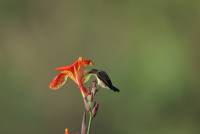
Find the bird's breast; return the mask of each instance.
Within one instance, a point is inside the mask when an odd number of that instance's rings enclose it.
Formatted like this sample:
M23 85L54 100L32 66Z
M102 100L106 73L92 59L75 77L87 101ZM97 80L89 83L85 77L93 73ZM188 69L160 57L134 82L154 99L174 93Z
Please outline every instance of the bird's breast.
M103 83L98 77L97 81L98 79L98 85L102 87L103 88L108 88L105 83Z

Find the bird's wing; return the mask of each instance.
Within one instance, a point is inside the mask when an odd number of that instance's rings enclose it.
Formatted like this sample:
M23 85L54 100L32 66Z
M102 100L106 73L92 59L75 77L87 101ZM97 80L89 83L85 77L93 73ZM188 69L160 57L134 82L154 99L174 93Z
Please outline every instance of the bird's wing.
M112 83L109 77L105 71L99 71L97 74L98 78L104 82L108 87L112 86Z

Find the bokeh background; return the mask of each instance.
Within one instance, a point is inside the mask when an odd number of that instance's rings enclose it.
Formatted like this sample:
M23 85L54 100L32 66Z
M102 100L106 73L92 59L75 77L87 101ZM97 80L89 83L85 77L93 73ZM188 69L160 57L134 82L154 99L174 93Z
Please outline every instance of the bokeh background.
M106 70L112 78L113 82L121 91L119 94L104 90L98 93L97 99L100 104L99 113L93 124L92 133L97 134L200 134L200 35L200 1L196 0L86 0L58 0L54 1L46 0L0 0L0 98L0 134L63 134L66 127L73 132L79 132L82 118L82 113L84 109L80 92L74 83L70 81L61 89L57 91L53 91L48 88L49 83L56 74L55 67L70 64L80 56L92 59L97 63L95 67Z

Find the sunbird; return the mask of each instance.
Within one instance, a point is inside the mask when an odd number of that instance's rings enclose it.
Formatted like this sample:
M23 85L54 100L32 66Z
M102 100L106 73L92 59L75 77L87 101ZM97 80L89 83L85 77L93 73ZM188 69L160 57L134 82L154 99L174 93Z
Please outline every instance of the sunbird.
M95 69L93 69L89 71L88 74L88 75L92 75L96 76L97 80L97 83L100 87L112 90L115 92L119 92L120 90L113 85L110 78L106 72L104 71L99 70Z

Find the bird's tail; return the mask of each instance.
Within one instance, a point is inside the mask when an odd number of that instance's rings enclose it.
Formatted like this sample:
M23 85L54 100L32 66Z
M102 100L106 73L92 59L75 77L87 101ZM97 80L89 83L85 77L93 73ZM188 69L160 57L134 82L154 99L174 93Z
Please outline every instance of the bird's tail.
M120 90L114 86L113 85L111 89L115 92L120 92Z

